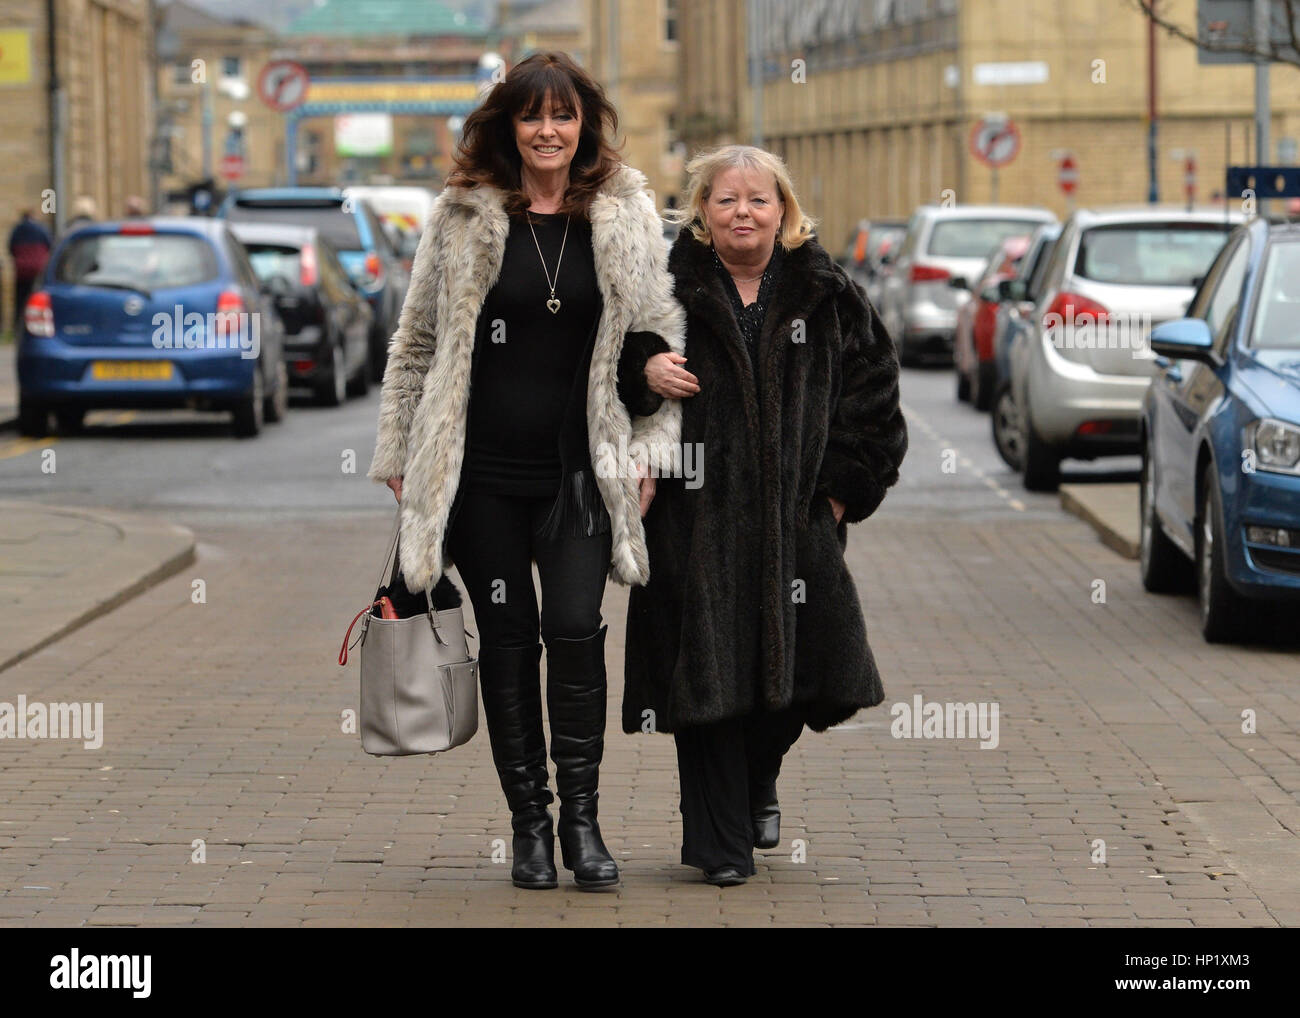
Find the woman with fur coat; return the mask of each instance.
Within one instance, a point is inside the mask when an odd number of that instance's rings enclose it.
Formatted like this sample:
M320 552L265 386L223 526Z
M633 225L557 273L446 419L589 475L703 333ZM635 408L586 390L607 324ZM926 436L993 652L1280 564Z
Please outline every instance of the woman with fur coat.
M610 886L620 878L597 823L597 787L606 715L605 631L599 612L607 575L629 584L644 583L650 574L641 517L644 461L606 470L611 449L636 449L643 459L667 454L679 439L680 403L649 397L645 373L651 355L683 350L683 317L666 270L661 223L642 174L620 163L608 141L618 118L599 86L564 54L536 54L516 65L466 120L456 167L430 213L413 265L411 286L389 349L371 477L390 486L401 504L399 563L410 590L429 590L454 561L472 603L480 640L480 682L494 762L513 818L512 881L525 889L557 887L539 673L543 640L547 656L547 698L560 807L558 830L564 864L581 888ZM631 390L648 406L634 417L623 400ZM542 584L540 616L531 573L535 559Z
M818 732L882 701L884 692L870 648L856 587L843 558L848 525L868 518L894 483L908 442L898 392L899 364L893 343L861 290L815 241L781 160L760 148L729 146L692 159L683 227L668 259L677 295L686 310L689 370L677 363L671 395L683 396L683 476L660 478L644 522L652 570L649 583L630 592L625 662L624 730L674 732L679 760L683 825L682 862L703 869L707 881L724 887L754 874L753 848L775 847L780 837L776 782L783 757L806 725Z

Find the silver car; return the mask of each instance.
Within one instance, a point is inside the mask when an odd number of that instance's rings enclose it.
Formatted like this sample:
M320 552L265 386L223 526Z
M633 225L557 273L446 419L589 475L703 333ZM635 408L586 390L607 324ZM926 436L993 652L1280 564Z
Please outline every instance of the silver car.
M1042 208L996 205L943 206L929 205L916 209L908 224L907 232L883 286L880 310L882 319L898 348L901 362L911 364L927 358L951 362L958 308L971 298L970 287L987 260L989 251L1008 236L1031 233L1038 224L1056 221L1052 212Z
M1027 490L1051 490L1059 483L1060 460L1137 453L1141 402L1154 368L1148 335L1153 326L1183 315L1198 285L1242 214L1215 210L1200 212L1148 205L1100 210L1078 210L1066 221L1047 265L1026 334L1011 350L1011 383L1023 433L1022 473Z

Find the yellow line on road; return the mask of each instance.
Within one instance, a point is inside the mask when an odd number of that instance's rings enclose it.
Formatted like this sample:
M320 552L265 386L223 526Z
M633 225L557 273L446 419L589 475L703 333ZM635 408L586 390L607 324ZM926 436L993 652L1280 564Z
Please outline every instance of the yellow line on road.
M34 450L50 446L58 441L54 438L37 439L29 438L19 438L0 445L0 460L18 457Z

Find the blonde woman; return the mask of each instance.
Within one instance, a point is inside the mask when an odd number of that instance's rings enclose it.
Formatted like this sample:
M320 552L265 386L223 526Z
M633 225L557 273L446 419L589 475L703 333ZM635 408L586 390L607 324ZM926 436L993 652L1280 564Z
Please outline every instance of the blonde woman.
M629 733L652 727L675 734L680 770L684 863L702 869L708 882L721 886L739 884L755 872L752 849L775 847L780 837L776 784L783 757L806 726L820 732L883 700L884 692L868 642L855 584L843 559L848 525L868 518L894 483L908 443L898 393L899 367L894 345L864 295L817 242L780 158L757 148L733 145L697 156L689 165L689 197L669 260L676 295L687 312L685 357L664 352L651 357L645 372L653 392L683 399L681 441L703 458L698 477L661 477L644 522L651 567L649 583L630 592L622 724Z

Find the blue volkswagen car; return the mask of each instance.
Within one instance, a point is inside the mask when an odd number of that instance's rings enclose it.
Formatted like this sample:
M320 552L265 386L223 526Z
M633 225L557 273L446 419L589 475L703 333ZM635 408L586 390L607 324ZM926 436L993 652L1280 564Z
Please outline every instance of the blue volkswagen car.
M1205 276L1185 318L1165 322L1150 333L1157 369L1144 401L1141 423L1142 458L1140 567L1144 586L1151 591L1176 591L1195 576L1203 635L1211 643L1248 637L1260 602L1300 598L1300 225L1255 220L1237 228Z
M279 421L287 410L287 375L282 356L282 328L274 306L226 223L202 217L157 218L90 224L69 234L55 247L40 283L25 306L17 353L20 431L33 437L46 434L53 414L61 431L76 430L89 408L188 408L231 412L237 435L257 435L265 420Z

